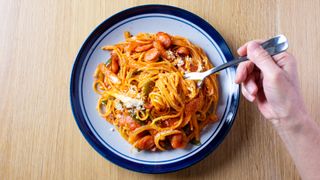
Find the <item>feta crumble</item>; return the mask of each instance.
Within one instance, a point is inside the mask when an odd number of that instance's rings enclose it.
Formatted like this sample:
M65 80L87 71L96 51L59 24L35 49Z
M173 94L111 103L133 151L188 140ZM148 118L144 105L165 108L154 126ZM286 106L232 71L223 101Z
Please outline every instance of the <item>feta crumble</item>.
M109 76L111 82L115 84L121 83L119 79L115 76Z
M132 115L133 114L135 113L133 109L128 109L128 113Z
M118 95L117 98L118 99L121 101L122 101L123 105L127 108L134 108L138 109L139 108L141 109L143 107L144 103L141 99L136 99L123 95Z
M117 114L116 117L118 119L122 118L122 115L121 114Z
M115 106L116 110L118 110L122 111L123 109L122 105L121 105L120 101L115 101Z
M203 71L203 67L201 62L198 62L198 67L197 72L199 72Z
M180 67L184 65L184 62L180 56L178 59L177 66Z
M169 59L174 59L175 57L174 53L170 50L167 50L166 53Z

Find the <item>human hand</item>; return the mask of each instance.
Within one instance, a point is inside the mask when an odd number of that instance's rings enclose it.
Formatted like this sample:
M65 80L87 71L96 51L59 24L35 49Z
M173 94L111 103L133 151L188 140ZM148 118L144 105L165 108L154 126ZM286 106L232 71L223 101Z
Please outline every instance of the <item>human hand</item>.
M275 124L285 121L296 116L300 117L307 112L301 95L298 80L296 60L292 55L286 52L281 53L272 57L260 45L261 41L252 41L247 43L238 49L238 54L241 56L247 55L249 61L239 64L237 71L235 82L242 85L242 93L246 99L252 102L255 102L258 108L265 118L270 120Z

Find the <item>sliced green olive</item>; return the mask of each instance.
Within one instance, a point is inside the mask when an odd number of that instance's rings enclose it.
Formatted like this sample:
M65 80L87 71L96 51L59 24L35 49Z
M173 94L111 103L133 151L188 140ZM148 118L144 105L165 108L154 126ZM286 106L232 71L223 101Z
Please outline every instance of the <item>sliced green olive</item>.
M149 95L149 94L152 90L155 84L154 81L148 80L150 81L148 81L143 85L142 90L142 96L145 97Z

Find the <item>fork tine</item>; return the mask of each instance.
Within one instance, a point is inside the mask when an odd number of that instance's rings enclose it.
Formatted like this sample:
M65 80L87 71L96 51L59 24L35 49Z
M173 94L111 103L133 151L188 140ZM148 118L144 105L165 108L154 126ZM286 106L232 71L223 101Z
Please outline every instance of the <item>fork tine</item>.
M182 76L186 79L193 80L202 80L203 78L201 73L197 72L192 72L184 74L184 76Z
M190 78L190 77L189 73L187 73L182 76L186 79Z

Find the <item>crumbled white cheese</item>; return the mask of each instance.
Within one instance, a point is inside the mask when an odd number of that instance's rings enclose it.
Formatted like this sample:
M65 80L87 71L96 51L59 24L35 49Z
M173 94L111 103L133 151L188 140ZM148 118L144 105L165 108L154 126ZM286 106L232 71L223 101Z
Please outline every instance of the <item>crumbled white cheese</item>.
M177 65L179 67L183 66L184 64L184 62L180 56L177 60L178 60Z
M175 57L174 53L170 50L167 50L166 53L169 59L174 59Z
M116 114L116 118L118 119L122 118L122 115L120 114Z
M139 106L135 108L137 109L135 110L145 110L144 106Z
M118 110L122 111L123 109L123 108L119 100L117 101L115 101L115 106L116 110Z
M118 95L117 98L118 99L123 102L123 105L127 108L143 108L141 107L145 104L144 103L141 99L136 99L123 95Z
M115 76L111 76L113 75L109 76L111 82L115 84L121 83L120 82L120 80Z
M137 93L137 87L133 85L130 85L128 90L126 94L131 97L134 97Z
M133 85L130 85L129 88L128 92L133 93L135 93L137 91L137 87Z
M130 114L134 114L135 113L133 109L128 109L128 113Z
M203 71L203 67L201 62L198 62L198 67L197 72L199 72Z

